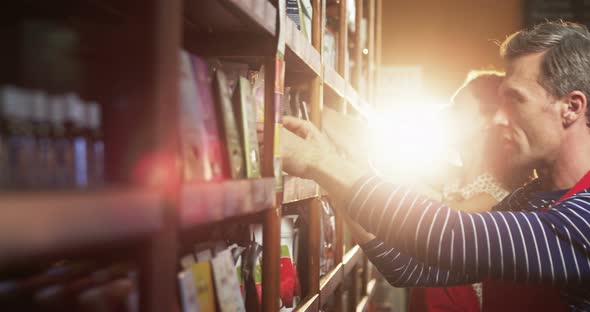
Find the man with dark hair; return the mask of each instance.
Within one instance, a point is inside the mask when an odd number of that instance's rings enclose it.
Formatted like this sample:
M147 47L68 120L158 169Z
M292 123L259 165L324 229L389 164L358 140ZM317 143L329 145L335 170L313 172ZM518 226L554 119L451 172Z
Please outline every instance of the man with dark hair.
M490 212L468 213L452 210L440 203L413 192L411 188L386 182L379 177L365 174L364 170L345 160L329 149L322 134L309 123L291 118L284 118L283 147L284 170L291 174L314 179L340 203L339 208L384 243L370 247L368 251L387 257L392 268L391 273L403 284L434 286L472 283L487 278L531 282L552 283L563 287L568 297L571 310L590 310L590 291L585 286L590 277L590 173L590 130L587 124L590 69L590 34L585 27L572 23L548 22L510 36L501 48L507 67L506 77L499 90L503 100L493 120L504 140L503 147L513 156L506 160L521 168L537 168L540 178L513 192Z

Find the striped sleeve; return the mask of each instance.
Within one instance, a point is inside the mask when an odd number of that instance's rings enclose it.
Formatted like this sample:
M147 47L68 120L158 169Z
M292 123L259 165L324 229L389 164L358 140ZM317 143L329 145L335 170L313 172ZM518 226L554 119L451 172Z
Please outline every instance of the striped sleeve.
M563 201L554 208L544 211L526 211L530 207L521 207L521 211L499 211L479 213L467 213L455 211L440 203L417 194L406 187L389 183L375 176L360 179L352 189L347 208L349 215L388 246L426 265L463 274L477 279L490 278L530 282L547 281L563 284L580 284L590 277L590 262L588 252L590 229L590 194L582 192Z
M387 247L382 241L375 239L367 243L360 245L370 261L391 285L397 287L414 287L419 286L426 287L470 284L476 281L468 275L441 269L426 265L392 248Z

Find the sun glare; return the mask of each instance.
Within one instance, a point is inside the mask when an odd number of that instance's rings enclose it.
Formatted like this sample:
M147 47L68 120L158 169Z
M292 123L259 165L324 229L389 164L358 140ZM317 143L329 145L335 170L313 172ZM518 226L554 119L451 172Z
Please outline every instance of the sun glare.
M408 103L397 108L371 116L371 147L372 163L376 170L385 175L391 176L404 182L415 182L425 176L435 174L449 161L452 152L449 146L449 122L441 110L444 102L426 98L418 99L414 98L411 102L405 101L400 103Z

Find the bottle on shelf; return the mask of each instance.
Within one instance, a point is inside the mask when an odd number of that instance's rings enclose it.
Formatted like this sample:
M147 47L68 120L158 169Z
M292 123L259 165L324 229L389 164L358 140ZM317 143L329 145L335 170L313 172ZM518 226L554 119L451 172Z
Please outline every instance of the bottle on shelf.
M63 97L59 96L52 96L49 100L51 116L51 136L55 153L54 164L55 162L55 174L52 179L52 186L58 188L65 188L70 186L73 179L73 161L72 150L70 142L66 136L65 118L66 110L66 106Z
M35 168L31 186L35 188L48 188L51 184L51 179L55 174L53 143L51 137L51 121L47 94L41 91L34 91L31 97L33 130L35 142L34 143L34 161L31 165Z
M8 115L9 111L8 105L6 103L9 99L9 95L5 86L4 88L0 89L0 189L5 189L9 187L10 177L9 154L8 149L9 127L10 120Z
M85 135L86 115L85 111L86 107L78 95L71 93L66 95L64 99L66 104L66 115L65 122L66 136L70 142L72 161L70 165L72 166L70 170L73 172L72 180L68 181L70 185L76 188L86 188L88 185L88 175L87 152L88 141Z
M32 168L29 167L32 161L34 146L33 129L31 121L31 107L28 95L18 88L14 87L5 87L2 91L2 114L5 125L4 137L6 144L5 172L4 185L7 188L13 188L22 189L28 187L31 182Z
M101 108L99 104L95 102L90 102L86 105L88 137L88 152L87 150L88 176L89 186L94 187L99 187L104 185L104 145L102 128L101 123Z

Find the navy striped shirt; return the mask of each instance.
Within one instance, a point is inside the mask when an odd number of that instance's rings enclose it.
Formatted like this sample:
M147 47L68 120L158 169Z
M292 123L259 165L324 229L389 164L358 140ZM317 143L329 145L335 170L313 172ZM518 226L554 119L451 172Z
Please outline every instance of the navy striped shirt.
M590 245L590 194L587 189L562 201L549 210L539 210L554 202L564 192L540 192L540 183L535 181L509 195L490 212L478 213L466 213L453 210L438 202L412 192L409 188L389 183L376 176L361 179L355 185L347 208L350 215L368 231L375 234L377 238L363 246L367 254L391 284L398 286L440 286L472 283L487 278L510 280L521 282L549 282L562 286L568 296L571 310L590 310L590 291L586 285L590 278L590 258L587 250Z

